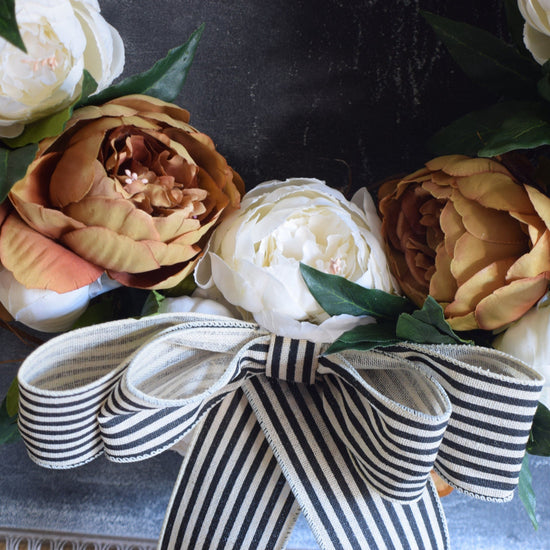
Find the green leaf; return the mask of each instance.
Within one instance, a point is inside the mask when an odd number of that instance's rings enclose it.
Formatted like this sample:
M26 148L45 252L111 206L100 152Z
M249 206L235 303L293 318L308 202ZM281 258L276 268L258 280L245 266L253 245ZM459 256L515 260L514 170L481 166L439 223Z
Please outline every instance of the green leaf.
M536 91L536 84L540 74L539 67L533 60L523 56L513 48L486 31L464 23L458 22L424 11L421 13L447 47L451 55L465 73L476 82L491 89L499 94L509 94L515 97L535 96Z
M13 416L17 415L19 407L19 394L18 381L16 376L12 382L6 396L6 409L9 416Z
M541 456L550 456L550 410L543 404L539 402L534 418L529 437L527 447L527 451L529 454Z
M88 71L84 70L83 74L82 89L78 99L69 106L51 115L26 125L24 131L18 136L14 138L4 138L3 140L10 148L19 148L32 143L37 143L45 138L58 135L64 130L66 123L72 115L75 108L83 99L88 97L97 88L97 84Z
M86 104L90 96L97 90L98 84L89 72L84 68L83 74L82 89L79 98L73 108L76 109Z
M461 339L452 329L445 319L443 310L436 300L428 295L421 310L415 310L412 314L404 313L399 316L396 328L396 335L398 339L423 344L472 344L473 342Z
M98 324L110 321L113 319L114 304L114 298L111 293L99 297L91 303L80 317L75 322L71 329L75 329Z
M17 424L17 414L11 416L8 412L7 406L8 396L5 397L0 406L0 444L11 443L18 441L20 437Z
M523 39L523 32L525 21L519 9L517 0L504 0L507 23L509 32L514 44L517 48L519 52L528 57L532 57L525 46Z
M175 286L165 290L163 290L163 295L167 297L177 297L187 295L191 295L197 287L193 274L192 273Z
M33 160L38 149L38 145L33 143L21 148L13 150L0 146L0 204L5 200L12 186L25 175L28 166Z
M141 315L146 316L158 314L161 305L165 298L159 291L153 290L149 294L143 305Z
M26 53L27 51L21 36L16 19L15 10L15 0L0 0L0 36Z
M396 338L395 329L395 323L391 322L383 322L366 325L361 325L354 328L341 335L324 353L326 355L350 349L365 351L378 347L390 346L399 343L400 339Z
M394 319L401 313L405 311L411 311L413 307L410 301L399 296L392 295L383 291L374 289L367 289L340 276L327 274L301 263L300 268L302 276L311 293L325 311L330 315L347 314L357 316L370 315L380 319Z
M168 102L173 102L180 93L193 59L204 28L204 23L194 32L185 44L169 51L168 55L157 63L150 69L140 74L128 78L119 83L112 86L89 98L87 104L97 105L124 95L135 94L146 94Z
M538 530L538 522L536 518L535 507L536 509L536 498L532 484L532 476L529 467L529 456L526 454L523 459L519 477L518 493L521 501L530 519L535 530Z
M473 156L494 156L518 149L530 149L544 145L550 144L550 109L543 103L510 101L496 104L486 109L470 113L452 123L433 136L428 143L428 147L437 155L452 154L463 154Z

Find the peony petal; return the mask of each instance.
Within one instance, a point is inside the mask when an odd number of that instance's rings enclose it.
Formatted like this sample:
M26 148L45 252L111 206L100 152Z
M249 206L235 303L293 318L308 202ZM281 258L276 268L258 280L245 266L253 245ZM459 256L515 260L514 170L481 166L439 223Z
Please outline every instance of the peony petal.
M465 331L474 330L479 328L476 320L474 312L472 312L460 317L453 317L447 318L447 320L453 330L458 331Z
M534 209L527 193L523 187L513 181L510 177L500 173L494 173L490 174L479 174L461 178L458 182L458 188L463 196L477 202L486 207L508 212L513 211L530 214L533 213Z
M84 224L71 218L60 211L51 209L38 204L20 201L18 197L14 194L12 201L22 219L30 226L37 231L53 239L58 239L66 232L84 227Z
M28 167L25 177L14 184L10 192L10 197L15 195L22 201L32 203L40 204L44 206L50 206L49 191L49 182L52 174L56 167L61 155L58 153L49 153L33 161Z
M457 241L454 251L454 255L451 264L451 270L458 283L459 287L463 284L480 270L496 261L512 257L519 257L527 251L526 246L522 244L493 243L481 240L468 233L464 233Z
M456 244L460 237L466 232L461 217L456 210L452 202L447 202L440 215L440 225L444 235L444 241L447 255L451 258L454 256Z
M550 271L550 230L547 230L537 242L533 248L527 253L518 258L507 274L507 279L510 280L535 277L544 272Z
M104 227L87 227L67 233L60 240L78 255L98 265L104 266L105 269L117 271L140 272L154 270L160 267L151 250L147 245L148 241L135 241L128 237L116 233Z
M545 273L536 277L514 281L508 285L500 288L482 300L476 308L475 315L479 328L486 330L493 330L501 327L518 319L532 307L547 291L549 274Z
M550 229L550 198L538 190L530 186L525 185L525 189L537 213L543 221L546 227Z
M506 275L510 267L514 262L516 258L507 258L492 263L476 273L459 287L455 294L454 299L445 309L445 314L451 317L462 316L474 311L478 303L484 298L507 283L506 279Z
M450 184L446 185L440 184L437 180L436 176L442 172L434 174L433 175L432 179L428 181L422 182L422 188L429 192L434 198L443 200L450 198L453 191L453 189ZM445 176L454 182L456 178Z
M462 155L446 155L437 157L425 163L426 168L430 171L434 172L442 170L449 173L446 167L451 167L456 164L470 158L466 156Z
M466 231L470 233L481 240L497 243L515 244L526 243L527 238L519 223L515 220L506 212L485 207L476 202L466 198L456 190L452 195L452 200L454 207L461 218Z
M436 250L435 267L435 271L430 280L429 293L433 298L439 302L450 302L454 299L457 288L457 283L451 272L451 260L446 251L444 243L441 243Z
M188 123L190 117L189 112L173 104L168 103L154 97L137 94L132 95L128 95L117 98L105 104L108 105L118 105L134 109L138 112L157 113L163 113L167 114L177 121Z
M197 231L200 227L200 223L198 219L188 218L179 211L176 210L168 216L162 217L153 217L152 220L155 227L159 235L159 241L166 242L192 231Z
M70 217L80 221L89 226L104 227L112 231L136 240L159 240L160 237L150 215L134 206L133 202L122 199L106 199L99 197L86 197L77 203L73 203L64 208L64 212Z
M505 175L511 178L511 175L505 166L489 158L478 158L462 157L459 155L453 155L448 157L444 165L440 169L452 176L462 177L476 175L484 175L484 177L491 177L491 174L497 173Z
M59 293L64 293L88 285L102 275L103 269L87 261L50 239L33 230L22 221L17 214L11 214L2 226L0 242L0 260L5 267L13 273L15 278L22 284L29 288L51 289Z
M141 273L128 273L109 271L109 276L123 285L138 288L154 290L168 289L177 285L192 273L199 259L198 256L195 260L171 266L162 267L153 271Z

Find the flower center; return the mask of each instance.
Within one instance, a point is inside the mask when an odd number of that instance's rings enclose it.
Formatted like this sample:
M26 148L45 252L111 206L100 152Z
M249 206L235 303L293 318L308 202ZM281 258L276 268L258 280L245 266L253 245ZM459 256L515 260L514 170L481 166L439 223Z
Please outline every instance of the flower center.
M55 54L49 57L40 59L22 59L21 61L28 64L32 66L32 70L36 73L41 67L49 67L49 69L53 71L57 68L59 64Z
M342 258L338 257L336 259L332 259L330 260L329 269L330 273L334 275L338 275L342 270L343 266L343 263Z

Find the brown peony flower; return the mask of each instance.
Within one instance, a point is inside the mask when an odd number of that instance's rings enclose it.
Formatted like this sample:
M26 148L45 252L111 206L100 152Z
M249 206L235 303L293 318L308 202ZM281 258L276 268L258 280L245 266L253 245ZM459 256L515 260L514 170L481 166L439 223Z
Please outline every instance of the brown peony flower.
M380 210L383 218L382 229L392 270L405 294L420 305L429 294L443 305L448 322L455 330L496 329L519 318L545 294L550 276L550 199L535 188L519 184L504 166L491 159L460 156L444 156L428 162L424 168L399 181L386 182L380 190Z
M0 238L0 261L21 283L30 288L51 289L62 293L90 284L105 271L114 279L127 286L156 289L171 288L192 272L210 232L223 214L238 207L244 190L243 182L216 150L210 138L189 126L189 112L176 106L147 96L134 95L118 98L99 107L91 106L76 111L63 133L42 142L34 162L29 167L25 177L12 188L9 198L16 210L3 223Z

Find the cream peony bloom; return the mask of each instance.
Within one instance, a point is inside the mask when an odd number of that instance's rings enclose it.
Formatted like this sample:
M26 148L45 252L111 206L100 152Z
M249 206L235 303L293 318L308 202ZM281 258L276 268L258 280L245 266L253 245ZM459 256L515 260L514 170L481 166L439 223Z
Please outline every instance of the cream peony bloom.
M550 301L547 294L539 303L504 332L498 335L493 343L493 347L517 358L527 364L545 377L546 381L540 400L543 404L550 408Z
M526 22L524 28L524 43L537 62L542 65L550 58L550 0L518 0L518 6L520 11Z
M17 281L9 270L0 267L0 301L15 320L33 329L45 332L62 332L70 329L79 316L84 312L92 298L119 286L121 286L104 275L89 285L70 292L60 294L51 290L29 289L25 287Z
M16 16L19 28L28 53L23 52L3 39L0 39L0 137L16 137L22 132L26 124L63 109L75 101L80 93L84 69L88 70L98 84L98 91L108 86L122 71L124 63L124 46L119 33L102 18L97 0L16 0Z
M245 195L240 210L227 217L214 232L204 257L200 260L195 273L197 284L204 289L218 289L227 301L250 314L259 325L277 334L319 342L333 342L340 334L361 323L374 322L369 318L360 319L347 315L329 317L321 308L309 291L302 278L299 267L300 261L325 273L337 274L368 288L375 288L394 293L398 288L390 273L381 241L380 223L373 201L365 189L358 192L350 203L342 194L316 179L290 179L285 181L271 181L260 185Z

